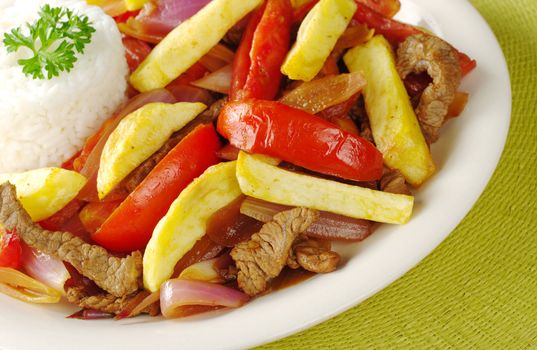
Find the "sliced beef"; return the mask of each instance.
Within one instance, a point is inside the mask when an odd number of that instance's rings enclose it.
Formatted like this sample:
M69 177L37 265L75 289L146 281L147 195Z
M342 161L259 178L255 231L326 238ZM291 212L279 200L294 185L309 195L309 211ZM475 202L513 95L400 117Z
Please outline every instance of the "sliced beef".
M71 264L79 272L93 281L101 288L116 297L122 297L136 292L140 287L142 272L142 255L138 250L125 258L119 258L111 255L102 247L89 244L68 232L48 231L43 229L38 225L34 223L17 198L15 187L8 183L0 185L0 221L7 228L11 230L15 229L24 242L35 249L56 257Z
M273 278L279 275L281 271L286 264L294 241L303 232L319 217L319 212L315 210L303 208L297 208L277 213L272 220L264 225L259 232L254 234L249 241L238 243L232 250L230 254L235 262L238 269L237 281L240 288L248 295L253 296L261 293L267 289L267 283Z
M456 51L446 42L435 36L427 34L419 34L408 37L399 47L397 51L397 70L403 80L412 73L417 74L425 72L432 78L432 82L422 93L416 113L426 140L430 144L438 140L439 130L445 121L449 106L453 101L458 87L462 78L461 70Z
M287 261L287 265L291 268L296 269L301 267L308 271L318 273L327 273L335 271L340 261L340 256L335 252L331 251L331 243L328 241L319 241L302 236L294 242L291 252Z
M404 177L400 171L396 169L391 169L385 168L383 175L380 181L380 188L382 191L396 194L400 194L411 195L411 193Z
M83 287L71 287L66 290L66 297L69 302L75 304L84 309L97 310L113 314L117 314L121 312L136 298L138 298L139 294L145 292L138 292L132 295L127 296L117 297L107 293L102 293L93 295L88 293ZM159 306L156 302L140 312L149 314L152 316L156 316L159 312ZM132 317L137 315L131 315Z

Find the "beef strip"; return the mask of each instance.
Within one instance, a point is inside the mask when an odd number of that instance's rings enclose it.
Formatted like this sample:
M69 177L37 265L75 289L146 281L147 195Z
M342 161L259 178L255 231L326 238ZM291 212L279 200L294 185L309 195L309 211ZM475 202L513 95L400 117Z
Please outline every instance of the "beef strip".
M382 191L396 194L400 194L411 195L411 193L404 177L399 170L395 169L391 169L385 168L383 175L380 181L380 188Z
M117 314L123 311L128 305L131 302L138 297L138 294L144 292L138 292L132 295L127 296L117 297L107 293L102 293L94 295L89 294L83 287L71 287L66 289L66 297L69 302L75 304L84 309L97 310L113 314ZM158 315L159 311L159 307L158 303L154 303L139 313L146 313L152 316ZM130 315L133 317L137 315Z
M307 236L302 235L294 243L286 264L292 269L296 269L301 267L308 271L318 273L328 273L336 270L340 260L340 256L335 252L331 251L331 243L328 241L320 241L308 238Z
M375 143L370 125L368 116L365 107L365 103L363 97L364 96L360 96L356 104L351 108L350 112L350 116L353 120L360 130L360 136L375 145Z
M83 275L94 281L99 287L116 297L122 297L136 292L140 287L142 271L142 255L138 250L125 258L120 258L112 256L102 247L86 243L80 238L68 232L50 231L45 230L33 222L28 214L23 208L16 196L16 188L9 183L5 183L0 186L0 221L7 228L11 230L15 229L22 240L31 247L69 263Z
M436 36L425 34L411 35L400 45L397 51L397 70L403 80L411 73L419 74L425 72L432 78L432 82L422 93L416 113L425 138L429 144L437 141L440 127L444 124L449 106L453 101L458 87L462 78L461 70L457 54L451 45Z
M267 283L273 278L279 275L284 266L286 265L292 245L298 235L306 230L319 216L319 212L315 210L303 208L296 208L289 210L278 213L274 216L273 220L265 224L258 233L253 234L249 241L239 243L232 250L230 254L235 262L238 269L237 281L240 288L248 295L253 296L261 293L267 289Z

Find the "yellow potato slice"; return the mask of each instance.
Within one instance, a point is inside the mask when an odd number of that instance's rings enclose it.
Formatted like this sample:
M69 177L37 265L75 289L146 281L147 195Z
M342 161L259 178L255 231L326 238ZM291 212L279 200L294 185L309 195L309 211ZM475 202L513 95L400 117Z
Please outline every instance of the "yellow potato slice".
M340 183L333 181L296 173L279 168L264 161L262 157L241 152L237 162L237 177L241 190L245 195L271 202L285 205L310 208L339 214L355 218L366 219L378 222L400 224L406 223L410 218L412 211L414 198L411 196L388 193Z
M7 174L0 174L0 185L8 181L16 187L17 197L20 200L23 207L35 222L43 220L55 214L76 197L80 190L85 186L87 179L79 173L59 168L42 168L21 173Z
M214 47L239 20L262 3L262 0L213 0L192 17L178 26L159 43L131 76L130 82L137 90L142 92L164 87L184 72Z
M308 14L302 23L299 29L296 42L289 53L281 68L281 72L286 75L291 79L296 80L310 81L318 74L336 44L338 39L342 35L356 10L356 5L353 0L321 0Z
M125 117L111 134L106 143L101 156L97 180L98 196L102 199L130 173L164 145L173 133L181 129L207 108L203 103L187 103L183 102L174 104L158 103L151 103L144 106Z
M148 0L124 0L126 9L129 11L135 11L141 9L145 4Z
M185 188L171 206L168 212L160 221L154 231L145 251L143 263L143 276L145 288L153 292L159 290L161 284L172 276L176 263L192 248L197 241L205 235L208 220L215 212L229 204L242 194L235 175L237 161L220 164L210 167L198 178Z
M418 186L428 179L435 171L435 166L429 148L421 131L418 121L403 83L397 72L393 53L390 45L383 36L376 36L365 44L352 49L344 57L344 61L351 72L361 71L367 80L367 84L363 91L367 113L369 118L373 136L378 149L382 152L385 162L388 167L400 170L407 181L414 186Z

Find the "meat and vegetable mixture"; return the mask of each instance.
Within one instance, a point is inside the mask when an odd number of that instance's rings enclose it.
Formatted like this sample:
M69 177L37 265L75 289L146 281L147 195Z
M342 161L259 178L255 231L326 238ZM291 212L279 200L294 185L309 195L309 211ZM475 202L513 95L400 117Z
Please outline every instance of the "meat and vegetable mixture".
M373 233L378 224L404 224L411 219L414 192L437 171L429 148L441 135L441 125L462 112L469 95L459 90L460 80L474 69L477 63L445 41L426 30L393 20L400 7L399 0L87 0L101 8L101 15L116 20L110 30L122 34L120 42L129 71L125 100L92 134L76 154L53 167L0 174L0 292L33 303L58 303L62 298L82 309L71 317L90 319L111 317L122 318L143 314L180 317L224 307L237 307L278 287L282 276L299 270L310 275L335 271L342 260L331 242L360 242ZM54 81L60 90L78 63L101 33L84 11L94 6L71 7L82 0L55 0L44 5L35 16L41 18L5 32L0 50L24 58L10 61L27 83ZM35 57L24 57L22 46L30 47Z

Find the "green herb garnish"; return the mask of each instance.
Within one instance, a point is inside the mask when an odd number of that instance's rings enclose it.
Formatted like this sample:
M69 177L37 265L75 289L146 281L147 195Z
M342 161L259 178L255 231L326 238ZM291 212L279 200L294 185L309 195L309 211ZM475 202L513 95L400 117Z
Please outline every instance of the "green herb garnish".
M82 54L86 45L91 42L92 35L95 31L87 16L74 14L72 10L60 7L51 7L45 4L39 11L40 18L31 25L27 23L29 34L25 35L22 27L11 30L11 33L5 33L3 42L9 52L15 52L22 47L26 47L34 53L32 58L18 60L18 64L23 67L22 71L26 76L30 76L34 79L45 79L45 71L48 80L64 71L70 72L77 60L76 53Z

